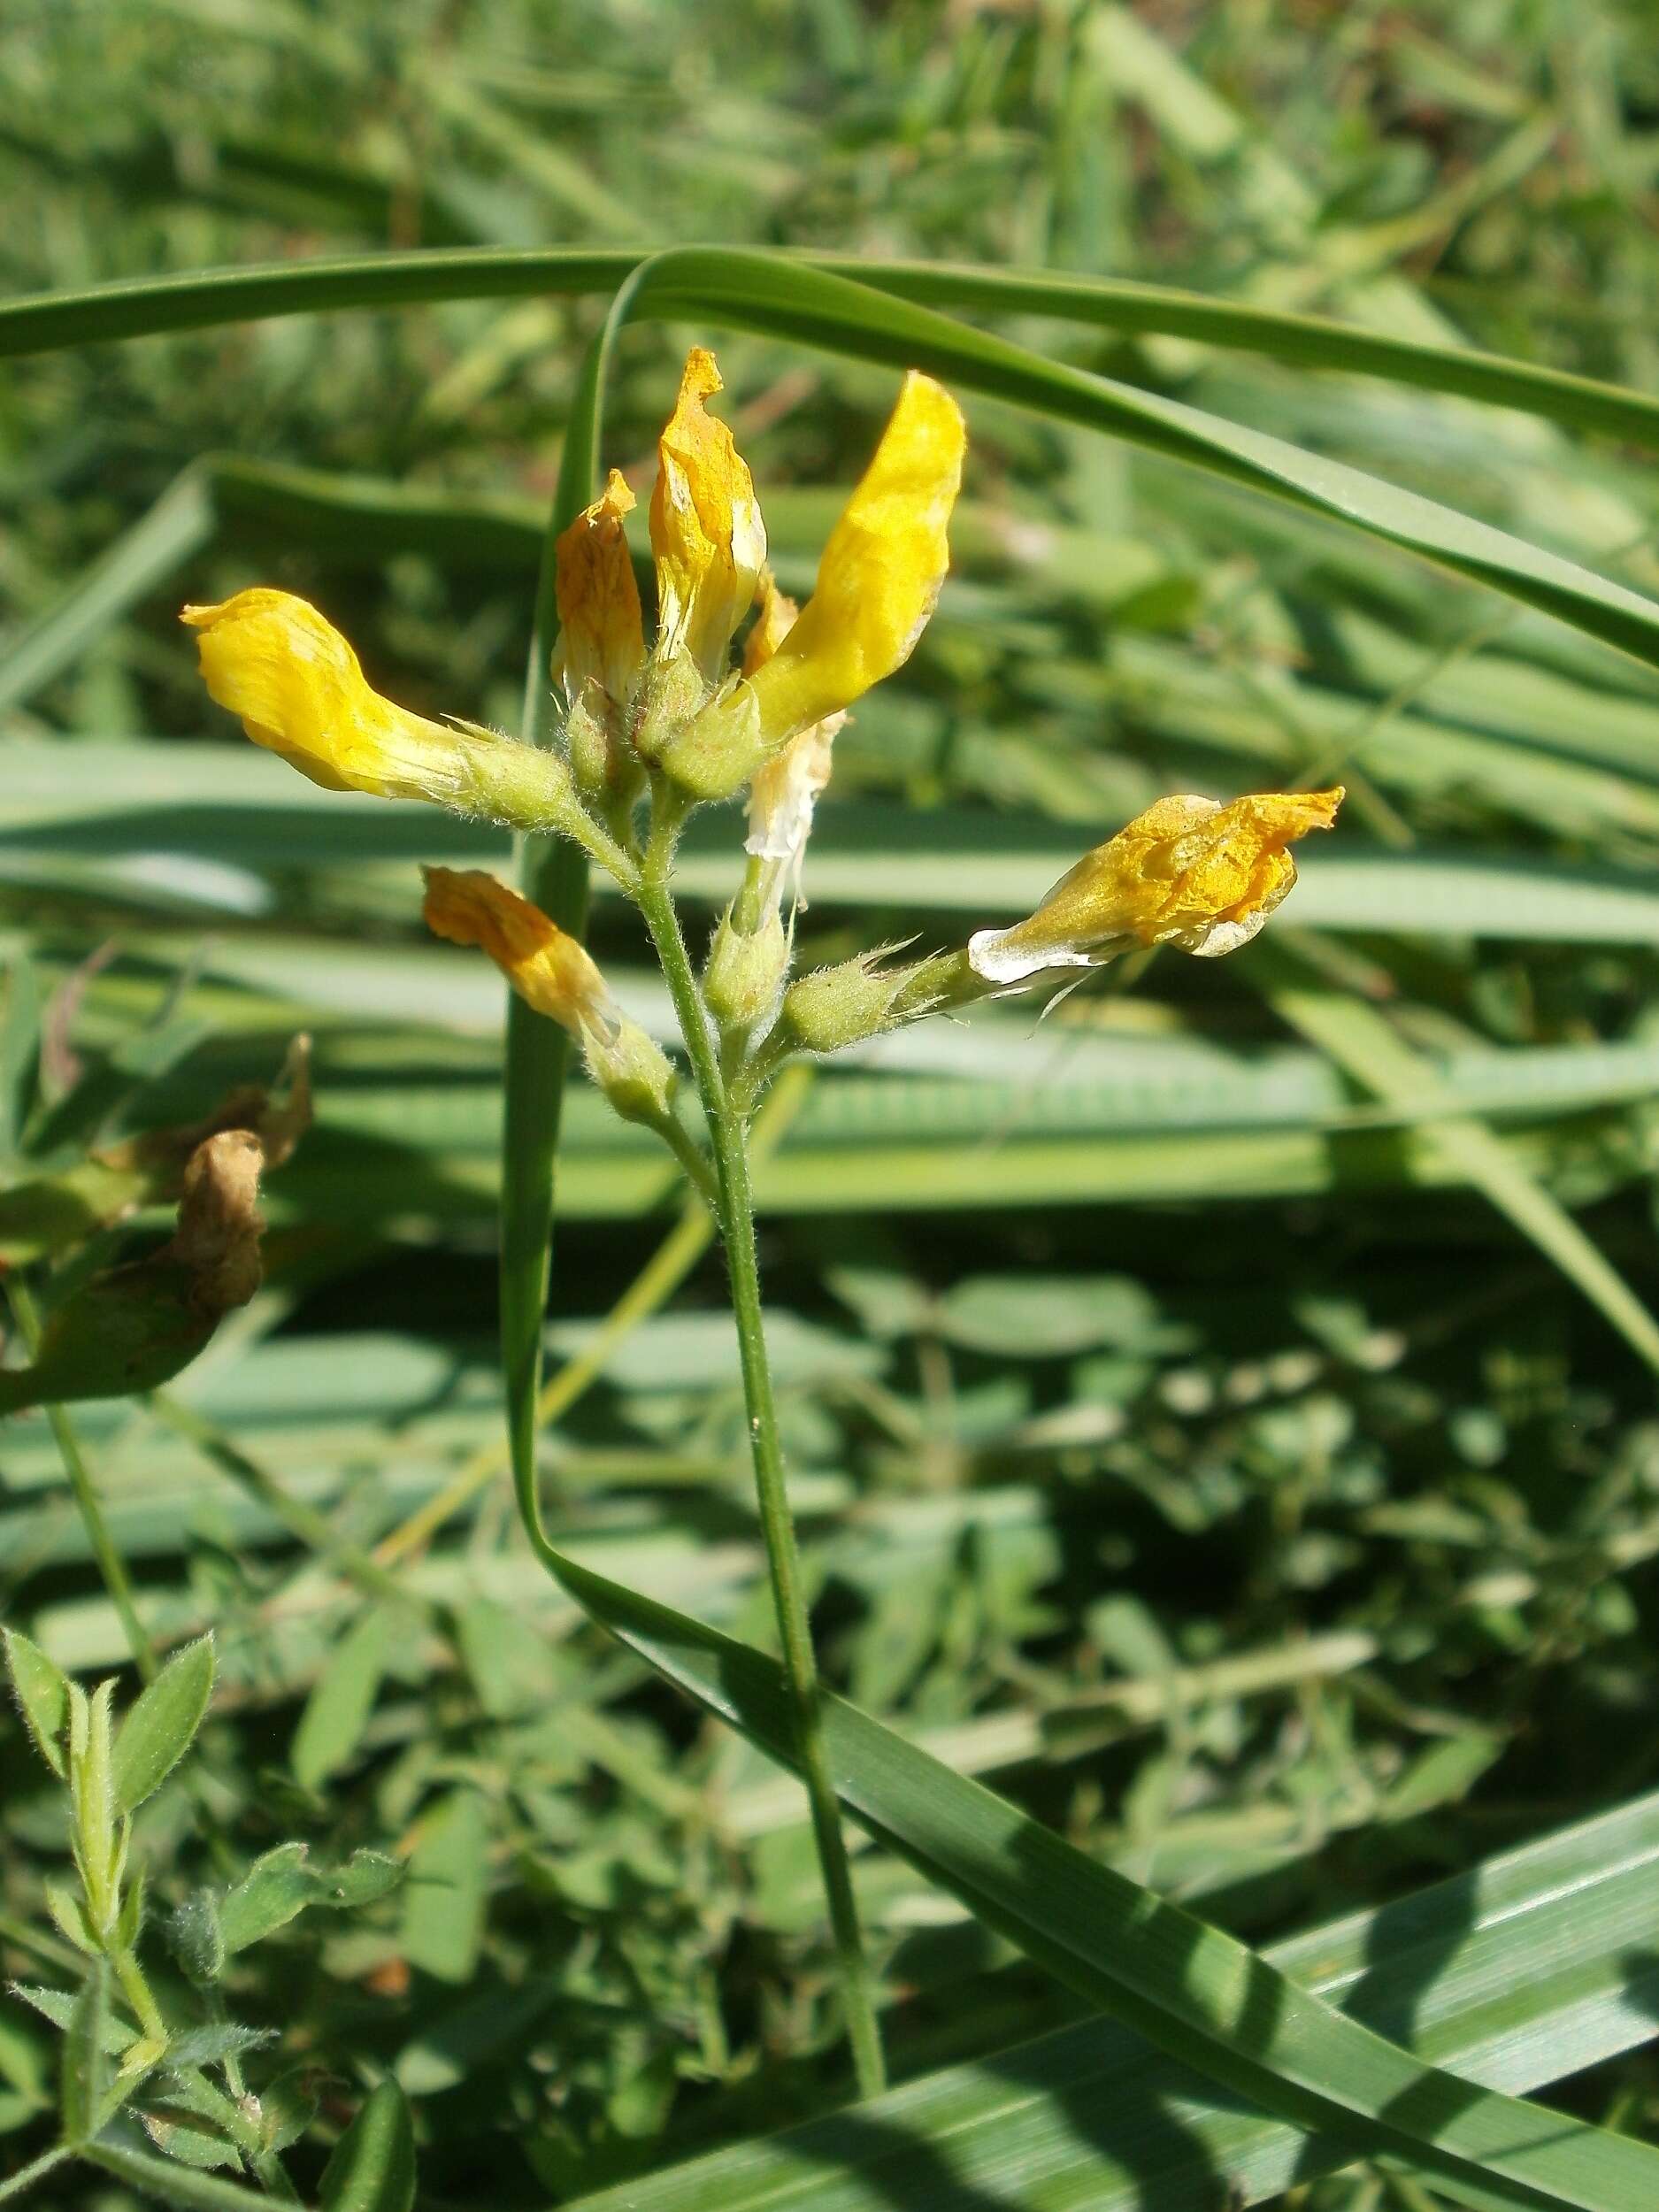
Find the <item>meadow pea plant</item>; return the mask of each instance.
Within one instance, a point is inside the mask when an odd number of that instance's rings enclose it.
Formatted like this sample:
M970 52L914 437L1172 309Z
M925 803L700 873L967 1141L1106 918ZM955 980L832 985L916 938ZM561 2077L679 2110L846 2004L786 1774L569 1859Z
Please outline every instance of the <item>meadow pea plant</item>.
M663 437L648 524L656 567L657 626L649 643L625 526L634 497L618 472L557 542L559 643L550 673L565 706L560 743L539 749L464 721L434 722L396 705L371 687L349 642L305 601L262 587L186 611L209 690L249 733L321 786L409 798L577 843L638 905L663 965L701 1109L701 1130L684 1114L673 1068L658 1046L622 1010L589 955L537 907L487 872L428 870L425 918L439 937L488 954L522 999L579 1042L590 1076L618 1113L660 1134L715 1212L728 1256L760 1507L796 1736L842 1973L849 2027L862 2088L878 2089L884 2071L836 1801L822 1740L818 1676L787 1496L762 1320L748 1155L749 1122L768 1084L793 1055L832 1053L916 1020L1165 943L1208 957L1247 944L1295 881L1290 845L1334 820L1341 789L1216 800L1184 794L1162 800L1077 863L1028 918L977 930L963 947L896 964L884 947L791 981L795 922L816 803L831 778L835 737L855 702L907 661L929 618L949 568L948 530L967 449L961 410L931 377L908 374L875 453L828 537L811 598L798 611L767 572L767 537L749 469L709 402L722 388L712 354L694 348ZM694 808L748 793L744 870L697 974L672 892L677 844Z

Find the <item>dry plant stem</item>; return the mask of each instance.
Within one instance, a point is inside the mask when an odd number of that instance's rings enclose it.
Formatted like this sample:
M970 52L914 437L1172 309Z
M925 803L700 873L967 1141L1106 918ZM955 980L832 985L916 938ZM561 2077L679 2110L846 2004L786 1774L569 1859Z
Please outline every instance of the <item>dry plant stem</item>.
M823 1740L820 1687L787 1484L764 1328L744 1117L729 1096L668 883L672 839L654 833L641 873L640 905L664 972L700 1093L716 1158L720 1226L728 1266L760 1514L784 1663L792 1696L798 1753L827 1898L856 2078L863 2096L878 2095L886 2085L885 2065L839 1808Z
M137 1671L147 1683L158 1670L155 1647L138 1615L125 1564L112 1541L73 1427L63 1406L50 1403L44 1408L87 1535L102 1577L120 1623ZM37 1349L41 1335L41 1319L32 1292L19 1276L12 1275L6 1283L8 1301L19 1332L32 1354Z

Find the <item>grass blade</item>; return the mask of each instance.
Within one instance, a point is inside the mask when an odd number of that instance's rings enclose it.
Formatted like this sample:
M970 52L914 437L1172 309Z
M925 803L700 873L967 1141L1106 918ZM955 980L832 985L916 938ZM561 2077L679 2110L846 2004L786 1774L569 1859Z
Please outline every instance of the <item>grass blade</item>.
M1037 317L1132 334L1174 335L1297 365L1359 374L1534 414L1563 426L1651 446L1659 442L1659 401L1646 393L1471 349L1457 349L1379 334L1335 320L1216 299L1168 287L1040 270L816 256L789 257L799 265L854 277L899 299L943 310ZM0 357L273 317L472 300L612 294L651 251L643 246L628 249L444 249L188 272L0 302Z
M1142 2212L1146 2204L1198 2205L1219 2200L1224 2183L1240 2205L1258 2201L1340 2163L1341 2147L1263 2116L1217 2108L1198 2083L1111 2021L1098 2018L920 2078L872 2103L664 2170L583 2201L587 2212L844 2212L1000 2200L1010 2175L1041 2179L1045 2205L1100 2212ZM1626 2049L1649 2033L1655 1966L1632 1979L1630 1960L1659 1912L1659 1798L1651 1796L1382 1908L1278 1944L1266 1954L1275 1965L1379 2031L1399 2032L1421 2055L1513 2090L1534 2088Z
M1083 1854L996 1795L938 1763L841 1699L826 1698L826 1744L839 1797L864 1824L1048 1970L1208 2080L1315 2134L1335 2137L1348 2158L1363 2153L1402 2160L1461 2202L1495 2212L1573 2207L1576 2212L1636 2212L1659 2189L1659 2151L1428 2067L1302 1989L1261 1955ZM569 1593L659 1671L785 1766L793 1765L792 1716L780 1667L760 1653L576 1565L539 1540L543 1563Z
M541 1378L541 1340L550 1270L554 1183L569 1041L562 1028L509 994L502 1134L500 1325L503 1383L514 1483L534 1500L536 1409ZM521 733L527 742L552 744L558 725L549 664L557 633L556 540L596 492L606 373L628 289L625 285L585 359L567 424L557 487L542 546ZM588 897L588 864L580 849L555 838L521 838L517 872L523 892L571 936L584 935Z

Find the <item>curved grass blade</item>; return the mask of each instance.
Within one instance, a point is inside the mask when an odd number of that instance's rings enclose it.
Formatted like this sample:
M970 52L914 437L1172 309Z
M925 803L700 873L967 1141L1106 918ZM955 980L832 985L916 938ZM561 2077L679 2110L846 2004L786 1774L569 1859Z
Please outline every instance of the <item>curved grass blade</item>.
M1218 2200L1225 2183L1240 2206L1262 2200L1340 2164L1342 2147L1256 2114L1218 2107L1194 2078L1109 2019L1095 2018L920 2078L874 2101L673 2165L582 2200L583 2212L882 2212L882 2208L1010 2202L1010 2176L1053 2212L1144 2212L1147 2205L1197 2206ZM1266 1955L1274 1965L1379 2031L1398 2032L1420 2055L1512 2090L1532 2090L1650 2039L1659 1965L1647 1942L1659 1909L1659 1797L1651 1795L1396 1901L1276 1944Z
M1563 620L1651 665L1659 666L1659 603L1563 558L1451 509L1351 467L1178 402L1048 360L1027 349L837 275L758 253L679 248L657 257L639 272L632 313L724 322L848 356L928 370L957 386L1049 418L1073 422L1339 521Z
M1659 442L1659 398L1473 349L1455 349L1378 334L1325 319L1217 300L1166 287L1050 272L908 261L875 265L847 256L789 257L790 261L853 278L898 298L943 310L1038 317L1125 334L1180 336L1227 349L1257 352L1293 365L1360 374L1531 413L1570 427L1652 446ZM190 272L0 302L0 357L273 317L430 303L464 299L612 294L651 251L640 249L446 249Z
M541 1340L550 1269L554 1179L568 1050L566 1033L511 994L509 997L504 1084L500 1270L500 1325L504 1389L514 1483L521 1496L534 1495L536 1409L541 1379ZM543 545L528 666L522 733L526 741L545 746L553 741L557 721L550 663L557 630L556 541L595 493L603 430L603 392L615 340L627 316L634 282L630 276L620 288L589 349L572 399L553 507ZM525 894L565 931L580 939L584 933L588 897L588 861L577 848L556 838L519 840L518 872Z
M1479 2212L1641 2212L1659 2189L1659 2151L1429 2067L1300 1986L1264 1957L1078 1850L979 1784L956 1774L841 1699L826 1697L826 1744L838 1795L861 1822L1047 1970L1210 2081L1311 2133L1334 2137L1347 2158L1366 2154L1402 2162ZM664 1675L785 1767L794 1765L791 1712L780 1667L764 1655L577 1565L557 1551L533 1517L529 1532L545 1567L574 1599Z
M550 1270L554 1176L568 1057L568 1037L559 1025L508 994L502 1130L499 1277L499 1324L505 1404L515 1481L533 1480L536 1403L541 1379L541 1340ZM602 419L604 340L591 347L573 396L553 506L542 543L520 732L526 742L551 745L557 727L550 661L557 634L556 540L593 495ZM525 894L569 934L584 935L588 900L588 863L580 849L557 838L523 836L517 840L517 874Z
M217 521L211 484L203 463L194 463L184 470L139 521L108 548L76 581L72 591L18 637L0 664L0 714L4 714L67 667L135 601L169 579L211 542Z
M1474 518L1344 465L1183 403L1060 364L863 282L760 251L675 248L637 265L619 290L608 329L645 314L709 320L780 336L846 356L928 369L967 388L1048 417L1098 430L1362 531L1559 618L1650 665L1659 666L1659 605L1621 585ZM235 275L217 278L219 304L240 296L244 312L267 311L271 297L293 304L277 276L266 273L261 289L235 293ZM579 259L549 266L547 289L578 288L604 260L596 257L585 272ZM402 260L391 273L411 288L391 297L420 297L420 283L438 280L436 266ZM315 304L344 303L354 264L334 264ZM23 302L0 312L0 340L29 326ZM434 257L452 278L469 256ZM497 256L488 265L498 283L509 266ZM52 303L34 303L36 332Z

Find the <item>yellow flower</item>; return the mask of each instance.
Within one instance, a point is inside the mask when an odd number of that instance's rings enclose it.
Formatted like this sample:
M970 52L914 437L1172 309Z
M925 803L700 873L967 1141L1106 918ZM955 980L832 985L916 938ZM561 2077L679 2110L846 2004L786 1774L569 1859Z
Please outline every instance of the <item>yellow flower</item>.
M814 594L777 649L749 680L768 748L847 706L907 660L932 613L949 566L947 528L959 488L965 449L965 424L954 399L931 378L911 372L865 474L852 494L824 549Z
M793 875L795 900L801 903L801 875L817 801L831 778L833 740L849 718L836 712L799 732L756 771L749 794L747 852L762 864L757 891L762 911L776 913L780 910L784 885ZM763 578L761 611L746 642L742 672L750 677L771 658L798 620L798 610L767 572Z
M626 703L644 657L641 603L623 521L637 503L619 472L611 470L604 493L561 534L557 544L557 598L561 627L559 648L564 689L573 705L590 680L618 708Z
M835 715L905 662L929 618L949 565L947 527L960 484L965 446L965 424L953 399L929 377L909 373L878 449L826 544L813 596L768 658L691 720L660 752L661 764L682 787L703 798L727 796L795 734Z
M398 707L372 689L348 641L307 601L278 590L253 588L214 606L186 606L180 618L196 631L202 675L213 699L241 718L249 738L281 756L323 787L427 799L458 799L465 788L467 743L461 733Z
M1297 872L1286 848L1311 830L1330 828L1344 795L1340 787L1325 792L1255 795L1224 804L1187 794L1162 799L1079 863L1057 883L1029 918L1004 931L979 931L969 941L968 959L975 975L993 985L1016 984L1048 967L1092 965L1134 945L1172 944L1201 956L1218 956L1250 941L1293 886Z
M749 469L706 402L723 387L712 354L693 348L663 437L649 524L657 572L658 626L649 655L625 525L634 498L618 472L558 539L555 578L561 625L558 671L569 710L560 754L503 741L467 723L437 723L398 707L370 687L349 644L313 606L287 593L255 588L217 605L186 607L182 618L198 631L202 671L213 697L242 718L248 734L326 787L426 799L531 830L561 829L625 877L631 810L650 760L695 799L730 795L797 737L803 744L757 795L749 850L784 865L797 859L827 767L827 746L845 707L906 660L931 612L949 564L946 530L961 477L966 435L960 411L941 387L918 373L909 375L875 453L826 542L814 594L800 615L772 589L740 672L730 668L730 645L764 572L766 540Z
M580 944L529 901L485 871L456 871L435 866L426 869L424 918L435 934L459 946L480 948L495 963L517 994L535 1010L559 1024L582 1046L590 1074L623 1118L657 1125L668 1116L674 1078L661 1049L618 1007L596 964Z
M687 651L710 683L724 676L731 637L751 603L766 554L766 539L749 471L737 453L729 428L706 411L705 401L724 388L712 353L698 346L687 355L676 407L660 438L658 474L649 517L658 586L657 657L667 660Z

